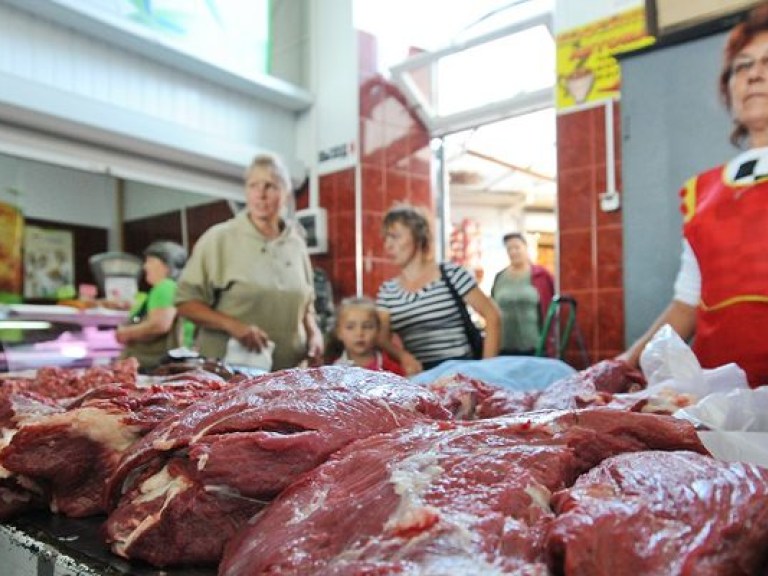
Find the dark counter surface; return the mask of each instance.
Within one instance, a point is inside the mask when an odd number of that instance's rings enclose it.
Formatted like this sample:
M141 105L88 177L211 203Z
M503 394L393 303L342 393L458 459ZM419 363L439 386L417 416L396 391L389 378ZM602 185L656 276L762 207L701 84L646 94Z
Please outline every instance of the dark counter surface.
M59 555L64 556L73 561L81 568L95 575L106 576L216 576L216 567L193 567L158 569L144 563L130 562L111 553L105 544L100 532L105 516L79 519L75 519L44 512L27 513L1 525L3 538L12 538L14 546L22 546L37 554L36 574L55 574L54 565ZM46 562L50 563L50 569L46 569Z

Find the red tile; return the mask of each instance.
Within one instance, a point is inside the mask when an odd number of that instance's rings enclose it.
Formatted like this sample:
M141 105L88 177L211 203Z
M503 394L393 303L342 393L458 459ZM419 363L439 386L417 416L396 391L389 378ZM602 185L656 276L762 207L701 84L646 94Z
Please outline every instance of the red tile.
M594 156L594 164L605 164L606 144L606 105L596 107L591 110L592 114L593 130Z
M423 127L418 127L411 131L409 136L411 152L410 159L410 172L415 175L420 175L426 177L430 177L433 157L430 145L430 136Z
M581 168L585 166L590 166L595 163L593 124L593 115L592 110L581 110L574 112L562 114L557 117L557 155L558 173L571 169Z
M340 213L354 212L356 208L355 205L355 168L351 168L337 172L336 183L336 193L337 211Z
M385 129L384 124L370 119L362 118L360 121L360 156L361 164L366 165L372 165L383 169L386 156L385 139Z
M432 206L432 198L431 181L427 178L416 177L412 176L409 181L409 193L408 197L410 202L415 205L430 207Z
M384 174L382 170L372 166L367 166L363 165L361 169L362 193L362 209L365 214L370 211L381 212L385 210L384 179Z
M337 250L334 255L334 258L339 260L347 258L355 258L356 237L355 230L355 216L354 212L345 212L339 214L336 226L336 230Z
M608 288L621 289L623 286L623 235L621 226L613 226L611 227L598 227L596 231L597 235L597 288L602 289Z
M382 224L383 214L380 212L367 212L363 214L363 253L374 257L385 258L383 243L383 235Z
M356 275L355 262L354 258L341 258L335 260L334 275L334 287L335 291L334 298L340 300L346 297L356 295Z
M624 349L624 301L622 288L616 290L602 290L598 292L597 322L598 322L598 349Z
M588 168L563 171L558 176L558 183L557 206L558 224L560 231L565 231L592 227L596 198L594 193L593 170Z
M592 233L589 229L584 231L565 232L561 231L559 237L559 279L561 292L566 293L578 290L594 290L595 259L592 250Z
M411 152L409 138L409 130L404 127L386 124L385 129L385 140L386 144L385 157L385 162L387 169L395 169L406 172L410 170L410 156Z
M385 205L387 209L400 202L408 202L408 177L402 173L391 170L387 170L385 174L384 187L385 185Z
M318 199L321 206L325 208L329 213L333 212L337 209L336 192L335 186L336 184L336 177L335 173L319 176L319 183L318 187L319 197Z

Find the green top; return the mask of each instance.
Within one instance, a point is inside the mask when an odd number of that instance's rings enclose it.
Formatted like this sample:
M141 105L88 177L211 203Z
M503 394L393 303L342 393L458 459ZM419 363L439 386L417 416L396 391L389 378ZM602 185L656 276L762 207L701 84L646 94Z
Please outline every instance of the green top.
M532 351L536 349L540 339L539 296L538 292L531 282L531 273L519 276L512 276L507 269L499 277L495 287L493 297L501 309L502 329L501 352L504 353L528 351Z
M150 370L158 366L168 350L178 347L181 343L179 339L178 317L169 333L158 336L148 341L138 341L127 344L122 353L122 357L133 356L137 358L143 370ZM176 282L170 278L166 278L152 287L148 294L138 295L130 312L130 317L134 318L140 314L142 319L152 310L168 308L173 308L176 291ZM188 330L185 326L185 338Z

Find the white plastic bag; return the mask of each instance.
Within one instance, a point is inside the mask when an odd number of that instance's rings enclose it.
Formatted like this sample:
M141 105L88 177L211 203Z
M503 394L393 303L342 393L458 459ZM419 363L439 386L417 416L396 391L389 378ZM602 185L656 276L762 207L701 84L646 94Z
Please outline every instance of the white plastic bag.
M659 329L645 348L640 358L640 365L648 383L648 389L666 388L677 392L691 394L701 398L715 392L726 392L736 388L749 389L745 372L733 362L713 369L703 369L691 349L674 330L670 325L666 324Z
M753 390L749 388L745 373L738 365L731 363L712 369L703 369L690 348L669 325L664 325L654 336L641 355L640 364L648 382L648 391L652 395L662 390L668 390L692 396L698 400L693 404L677 411L674 415L690 421L700 427L707 428L698 433L700 440L714 457L727 461L745 461L768 467L768 388Z
M706 426L708 430L698 432L700 439L713 456L726 461L744 461L768 467L768 387L753 389L736 389L726 393L722 392L711 394L695 405L684 408L675 413L676 417L687 419L697 425Z
M267 371L271 371L272 367L272 357L276 343L270 340L259 352L249 350L243 346L234 338L228 339L226 354L224 360L225 362L234 366L243 366Z

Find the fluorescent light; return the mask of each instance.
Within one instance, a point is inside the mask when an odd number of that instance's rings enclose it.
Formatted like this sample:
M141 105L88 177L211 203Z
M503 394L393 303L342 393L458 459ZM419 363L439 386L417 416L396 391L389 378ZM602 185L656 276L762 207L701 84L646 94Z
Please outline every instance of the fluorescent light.
M10 329L33 330L43 330L50 329L52 325L50 322L43 321L21 320L0 320L0 329Z

